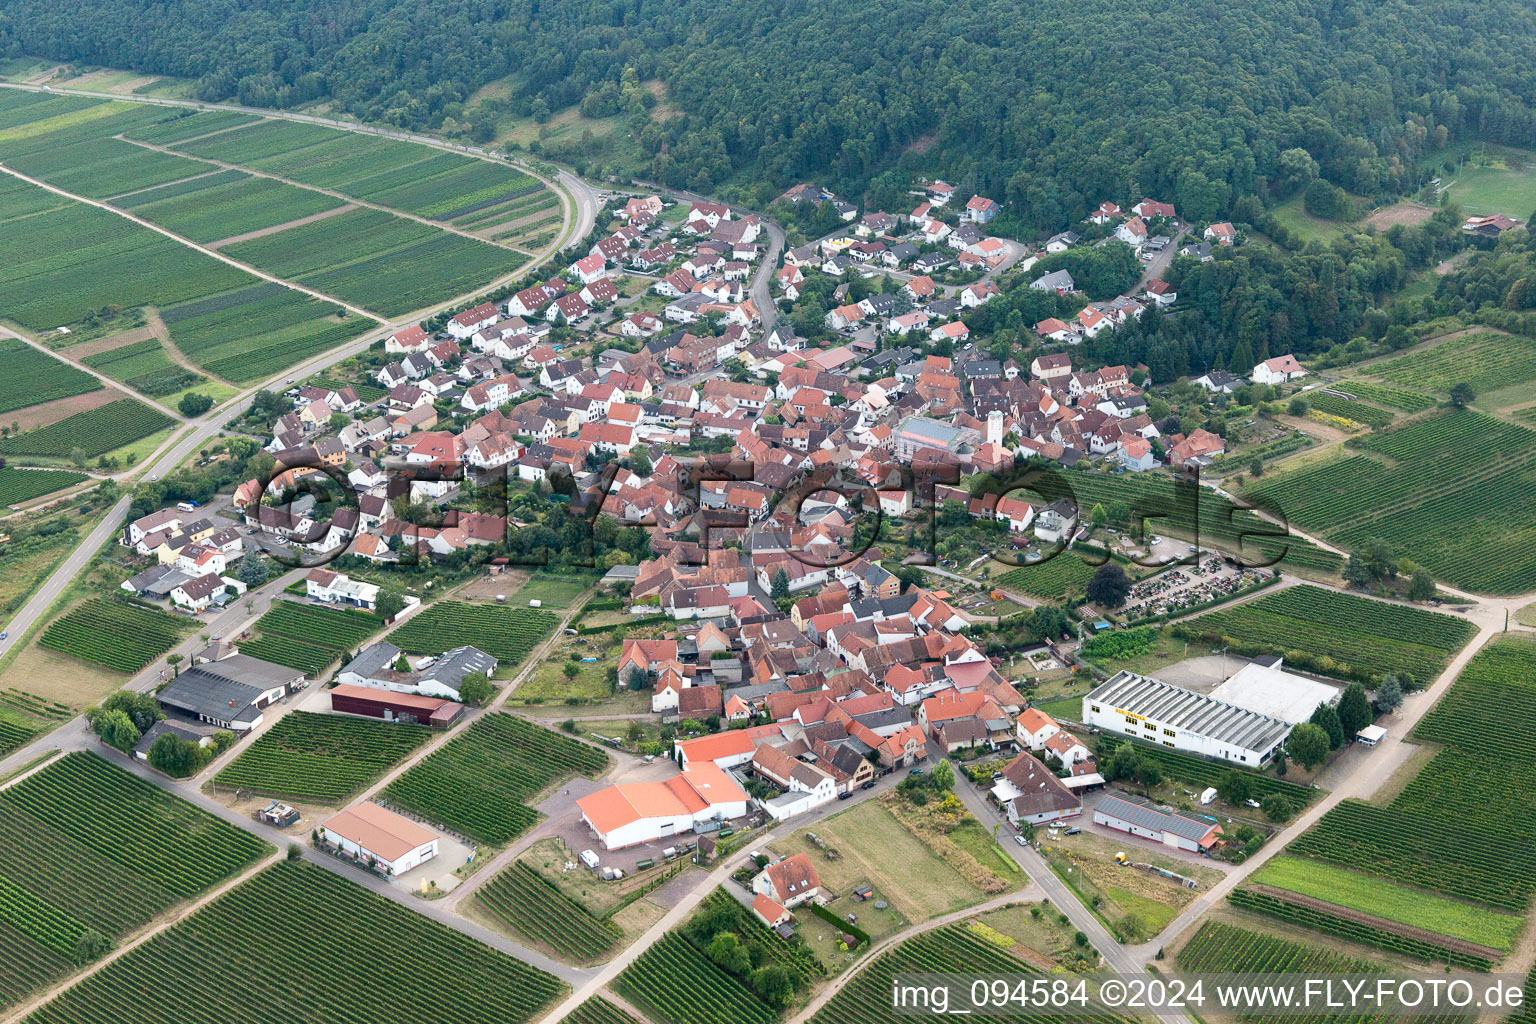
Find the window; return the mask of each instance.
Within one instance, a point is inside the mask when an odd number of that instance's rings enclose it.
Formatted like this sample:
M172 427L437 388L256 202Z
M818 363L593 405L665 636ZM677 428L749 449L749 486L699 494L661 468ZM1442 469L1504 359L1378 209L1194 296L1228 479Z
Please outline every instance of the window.
M1163 734L1167 736L1172 737L1176 735L1175 731L1170 729L1163 729Z
M1125 720L1128 725L1135 727L1141 724L1138 720L1130 716L1126 716Z
M1174 747L1176 745L1172 741L1166 740L1162 740L1164 746Z
M1091 711L1097 713L1102 709L1097 705L1090 705Z

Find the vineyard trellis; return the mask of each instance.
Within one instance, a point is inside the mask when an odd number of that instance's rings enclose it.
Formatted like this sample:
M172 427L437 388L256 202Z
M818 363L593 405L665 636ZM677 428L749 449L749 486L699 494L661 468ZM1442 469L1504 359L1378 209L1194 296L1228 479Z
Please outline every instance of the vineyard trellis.
M336 610L278 600L256 623L257 639L241 643L241 652L299 670L316 677L349 650L353 649L382 628L383 622L371 613L348 610Z
M50 624L38 640L40 646L124 673L138 672L179 642L187 631L188 622L166 614L109 598L95 598L81 604Z
M287 714L216 775L215 785L245 789L260 794L321 803L339 803L429 740L432 730L422 725L379 721L295 710Z
M518 860L475 893L488 910L523 937L545 944L567 960L583 963L595 963L607 958L623 935L610 921L596 917L525 863Z
M544 610L446 601L434 604L419 613L389 636L389 640L401 649L412 653L435 654L463 645L473 645L498 659L503 668L515 665L550 634L559 620L558 616Z
M539 820L539 813L524 802L555 781L574 774L595 777L607 769L610 760L604 751L504 713L482 716L471 727L409 769L382 791L384 801L483 845L499 846L526 832Z
M248 1024L283 1024L319 1018L378 1024L522 1024L538 1017L566 990L558 979L320 867L300 862L279 862L80 982L25 1018L31 1024L177 1024L188 1019L189 1007L229 1007L232 993L249 992L252 977L268 976L279 981L240 1001L238 1017Z
M616 990L655 1020L664 1024L719 1024L725 1020L736 1024L774 1024L778 1015L742 984L715 964L677 933L669 931L630 963L613 983Z

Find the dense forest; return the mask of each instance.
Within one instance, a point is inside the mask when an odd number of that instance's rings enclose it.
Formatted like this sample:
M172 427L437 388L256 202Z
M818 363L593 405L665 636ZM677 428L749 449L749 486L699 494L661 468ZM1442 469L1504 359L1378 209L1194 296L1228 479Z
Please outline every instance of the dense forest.
M886 206L915 174L937 174L1003 201L1018 227L1063 228L1104 197L1158 196L1194 220L1229 215L1239 197L1288 195L1315 175L1368 200L1411 190L1420 182L1419 159L1438 144L1464 137L1528 146L1536 142L1530 83L1536 68L1536 9L1517 0L1182 0L1042 0L1031 5L913 0L784 0L778 3L635 0L557 4L528 0L89 0L9 0L0 11L0 54L29 54L193 78L203 99L288 107L327 97L362 118L415 128L470 125L483 136L493 129L494 106L465 106L477 87L506 77L513 85L505 112L540 116L578 103L585 114L624 114L659 180L759 201L804 177ZM654 98L634 81L664 82L671 117L653 118Z

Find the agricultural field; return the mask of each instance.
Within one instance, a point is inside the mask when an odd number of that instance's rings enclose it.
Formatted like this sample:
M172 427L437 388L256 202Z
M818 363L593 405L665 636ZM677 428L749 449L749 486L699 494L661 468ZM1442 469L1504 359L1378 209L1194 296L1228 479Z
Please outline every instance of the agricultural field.
M1283 855L1271 858L1249 881L1279 888L1409 925L1505 950L1511 950L1525 922L1523 917L1456 902L1386 881L1298 857Z
M1175 635L1229 645L1239 653L1283 655L1301 651L1303 667L1343 679L1357 679L1368 684L1387 673L1410 673L1421 685L1428 685L1477 631L1469 621L1452 616L1304 585L1280 590L1233 608L1211 612L1174 627Z
M257 794L323 804L339 804L426 742L432 736L429 727L292 710L217 774L215 786L248 790Z
M1468 409L1449 412L1396 429L1350 440L1339 456L1249 482L1244 493L1273 505L1305 530L1318 532L1337 546L1352 548L1375 536L1387 540L1397 552L1423 564L1437 577L1458 586L1489 593L1509 593L1536 588L1536 472L1536 432Z
M155 397L171 395L203 382L207 379L173 361L157 338L151 338L84 357L82 362L145 395Z
M614 989L660 1024L718 1024L723 1020L735 1024L774 1024L779 1016L743 984L722 969L677 933L669 932L634 959L613 983Z
M50 624L37 641L40 646L119 672L136 673L154 661L185 637L190 623L167 614L107 598L97 598L81 604Z
M566 608L582 594L593 581L588 578L576 578L536 573L513 595L512 600L524 605L531 600L539 600L543 606Z
M210 111L194 113L184 108L169 119L125 132L126 138L158 145L166 145L186 139L250 123L258 120L257 116L233 111Z
M17 338L0 338L0 413L97 390L103 386L97 379L64 361L40 351Z
M4 466L0 471L0 505L15 505L75 485L89 478L83 474L59 470L30 470Z
M584 1001L573 1011L564 1018L561 1024L639 1024L634 1018L607 1000L599 996L593 996Z
M1474 143L1464 142L1423 157L1420 165L1438 168L1448 161L1454 161L1460 152L1468 156L1455 175L1446 174L1448 199L1469 216L1503 213L1516 218L1525 218L1536 205L1536 167L1532 166L1532 153L1528 150L1499 146L1483 146L1477 154L1470 151Z
M91 754L76 751L0 793L0 830L7 838L0 846L0 1006L11 1006L52 981L97 958L81 940L94 936L117 939L143 926L172 905L195 896L272 852L269 845Z
M1346 974L1381 974L1388 968L1379 962L1343 954L1316 943L1302 944L1289 939L1254 931L1221 921L1207 919L1176 955L1177 964L1182 971L1194 973L1291 973L1311 975ZM1371 1024L1396 1018L1356 1016L1349 1019L1360 1024ZM1242 1019L1257 1021L1272 1021L1280 1018L1253 1016Z
M29 1024L117 1024L124 1019L123 993L133 992L132 1019L141 1024L168 1024L189 1019L185 1000L191 990L210 1003L226 1001L228 993L248 990L255 963L283 983L241 1000L239 1018L252 1024L287 1024L316 1016L316 1008L332 1006L344 995L347 1018L377 1024L415 1024L426 1019L443 1024L520 1024L537 1018L568 989L557 979L329 871L303 862L282 862L262 872L68 990L27 1017Z
M1313 409L1329 415L1346 419L1370 428L1384 427L1394 419L1394 413L1363 401L1357 401L1337 395L1328 394L1320 390L1306 392L1305 399Z
M1366 401L1410 413L1421 412L1437 404L1433 398L1418 392L1383 383L1375 383L1358 380L1347 380L1330 385L1330 389L1344 392Z
M736 936L742 944L761 951L765 962L769 961L783 968L794 977L798 986L805 987L827 972L812 951L805 946L787 943L771 930L748 908L723 888L716 888L699 905L692 918L682 929L684 935L698 948L707 949L714 936L725 930Z
M601 962L609 957L622 936L621 931L609 921L597 918L526 864L516 862L475 892L475 897L497 918L525 939L548 947L566 961L587 964Z
M66 458L78 450L85 458L93 458L176 425L176 420L157 409L132 399L124 398L68 417L62 420L0 440L0 455Z
M0 709L0 757L4 757L29 742L40 730L40 726L23 716L16 715L5 709ZM0 702L10 705L12 701L0 699Z
M269 273L299 283L372 311L393 317L472 289L516 270L529 258L510 250L440 231L425 225L373 209L358 209L223 247L222 253Z
M1354 942L1432 964L1447 964L1482 971L1489 970L1503 956L1500 951L1480 944L1442 936L1429 930L1411 928L1372 914L1359 913L1307 897L1254 887L1234 889L1227 898L1233 906Z
M1055 556L1035 563L1010 569L999 576L994 576L991 581L1001 588L1054 600L1060 600L1083 594L1087 584L1097 570L1073 552L1062 551Z
M134 214L197 242L209 244L341 207L344 201L320 192L295 187L273 179L247 176L231 181L216 181L211 176L196 181L209 183L207 187L134 207Z
M1468 383L1480 395L1519 383L1536 379L1536 352L1528 339L1490 331L1472 333L1390 361L1370 366L1370 372L1391 382L1417 391L1445 393L1456 383Z
M234 170L214 170L209 172L151 188L144 189L114 197L109 203L117 209L136 212L140 207L166 202L174 198L202 191L217 186L240 181L250 177L245 172Z
M1471 966L1501 958L1495 946L1510 931L1492 911L1524 913L1536 892L1536 871L1523 854L1524 838L1536 816L1536 770L1531 769L1536 742L1536 642L1520 636L1502 636L1477 653L1439 703L1420 722L1413 736L1445 745L1386 808L1351 800L1341 802L1287 847L1290 855L1419 890L1439 907L1414 904L1414 921L1400 926L1358 921L1302 901L1348 905L1354 886L1317 887L1332 875L1319 870L1305 893L1287 900L1275 891L1248 892L1239 898L1255 909L1363 942L1370 942L1433 962L1448 957ZM1497 816L1467 820L1464 811L1469 800L1497 799ZM1490 922L1469 940L1467 917L1486 907ZM1422 836L1455 832L1455 843L1425 844ZM1405 901L1375 904L1369 913L1384 914Z
M472 645L496 658L503 673L523 660L533 648L546 639L560 619L552 613L538 609L445 601L431 605L390 635L388 639L403 650L415 654L438 654L458 646Z
M810 1019L811 1024L897 1024L910 1018L893 1009L891 994L895 976L908 973L1003 974L1015 975L1040 974L1037 968L1015 954L975 934L963 924L951 924L911 937L872 961L847 983ZM1093 1020L1114 1024L1128 1019L1110 1014L1076 1014L1053 1012L1046 1014L1005 1014L988 1019L1016 1022L1034 1021L1073 1022Z
M1146 516L1146 534L1174 533L1191 540L1197 531L1201 544L1218 544L1243 557L1249 564L1266 567L1278 559L1278 569L1333 576L1342 570L1342 558L1297 536L1286 536L1283 529L1233 505L1229 500L1199 487L1176 483L1169 478L1134 474L1091 474L1073 474L1068 478L1080 507L1091 509L1094 504L1125 503L1134 519Z
M347 341L378 326L374 320L351 315L338 319L336 306L269 282L260 283L160 311L173 342L189 359L221 378L242 384L260 380Z
M97 200L159 185L215 170L214 165L152 150L118 139L102 137L69 145L44 149L7 160L8 165L22 173L74 194Z
M257 639L241 643L241 652L299 670L313 677L318 676L328 667L349 652L355 650L384 625L377 616L361 611L331 609L279 600L256 623Z
M578 774L594 779L606 771L610 760L604 751L506 714L488 714L404 773L382 792L386 802L485 846L500 846L521 835L536 823L540 814L525 802L557 781Z
M0 284L0 308L6 309L8 318L35 332L46 333L61 325L75 324L106 305L128 308L148 304L161 307L194 300L255 282L250 275L107 211L54 196L22 182L6 179L0 182L0 259L8 271ZM18 212L36 209L40 192L52 208L17 219Z

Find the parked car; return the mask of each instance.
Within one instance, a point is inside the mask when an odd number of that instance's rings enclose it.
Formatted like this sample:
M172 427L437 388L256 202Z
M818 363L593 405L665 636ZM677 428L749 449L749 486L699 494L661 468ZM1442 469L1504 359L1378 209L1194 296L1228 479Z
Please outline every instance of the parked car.
M1064 835L1069 836L1073 836L1081 834L1081 828L1073 827L1065 831Z
M1022 835L1014 835L1014 840L1020 847L1026 847L1029 845L1027 839Z

